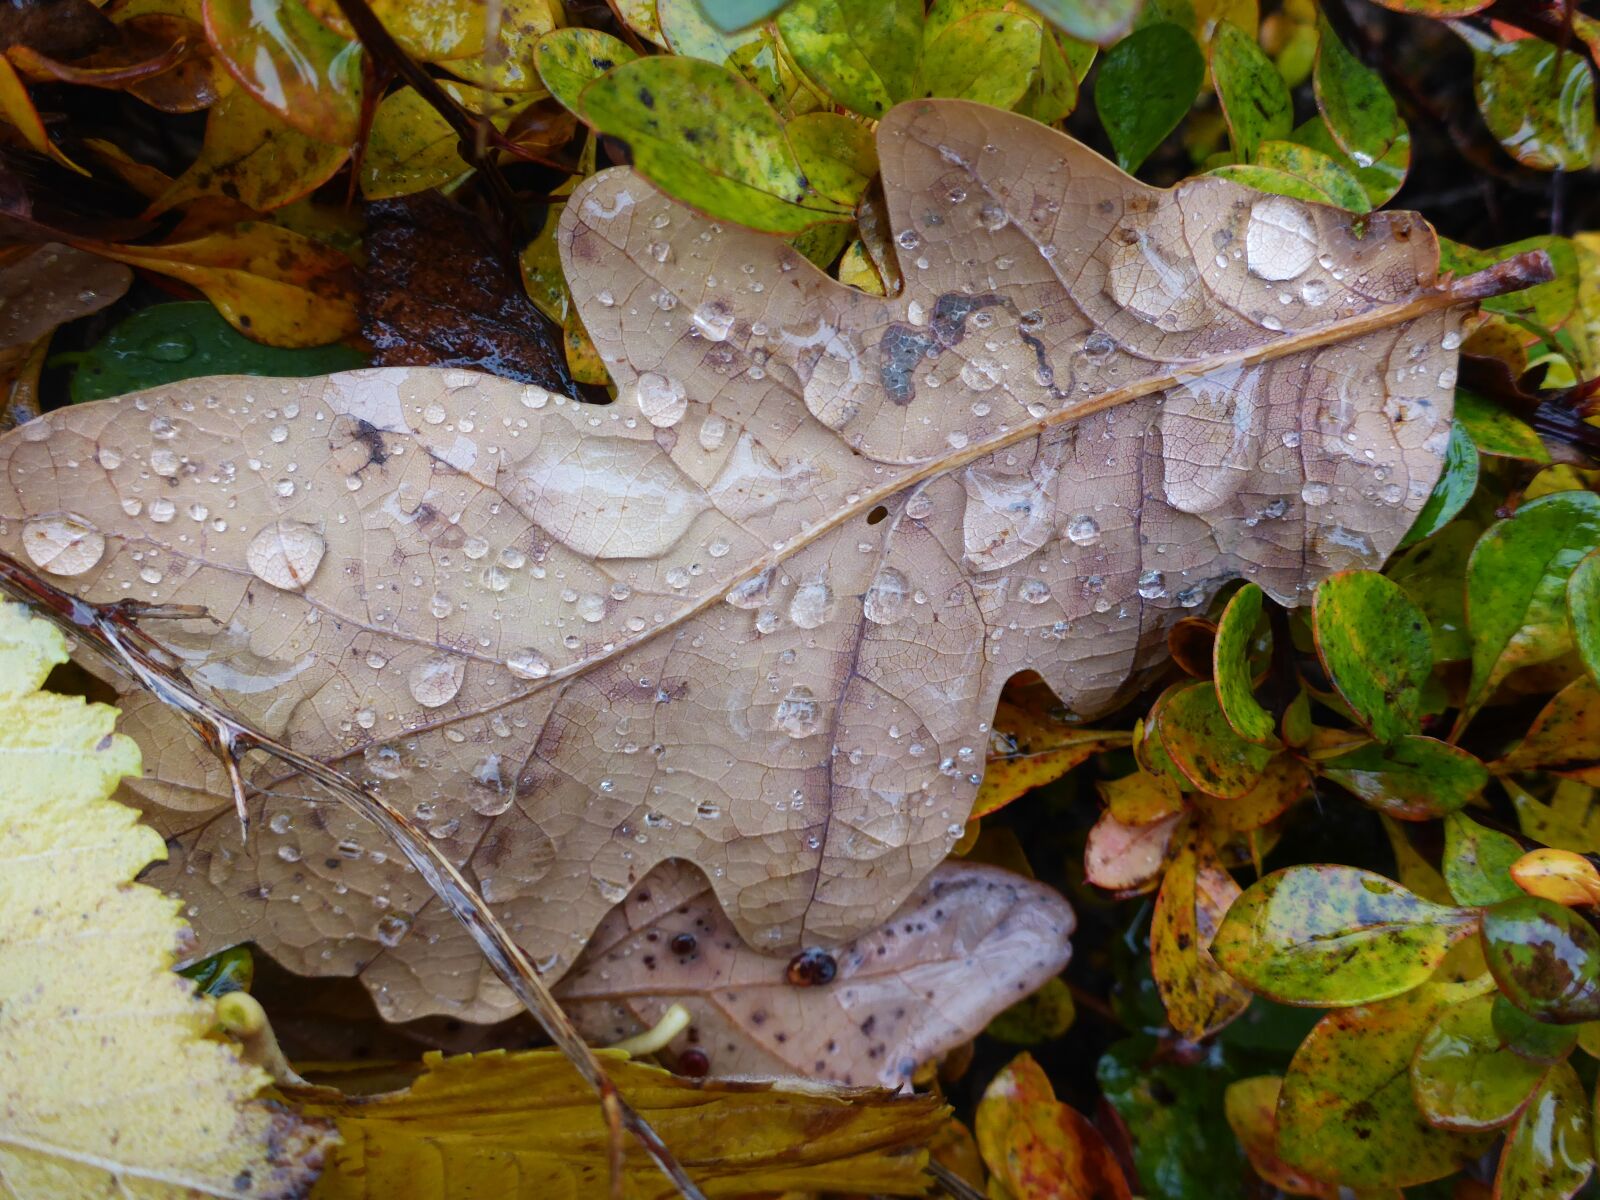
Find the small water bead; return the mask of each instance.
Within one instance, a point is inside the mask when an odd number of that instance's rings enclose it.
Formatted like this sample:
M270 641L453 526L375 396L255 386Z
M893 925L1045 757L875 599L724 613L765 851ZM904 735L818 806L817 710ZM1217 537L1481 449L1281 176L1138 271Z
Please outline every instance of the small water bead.
M881 625L893 624L903 616L906 610L910 589L908 579L900 570L886 566L877 573L863 597L863 614L868 620Z
M375 726L377 717L375 711L369 708L362 708L356 712L355 717L357 725L364 729L370 729Z
M987 231L994 232L1004 228L1009 221L1009 217L1001 205L991 202L985 202L978 210L979 224Z
M741 609L753 609L761 607L769 597L773 574L771 569L735 585L726 595L725 600L730 606Z
M1442 348L1449 350L1454 350L1460 347L1462 340L1460 332L1453 329L1446 332L1443 336L1441 343Z
M1085 356L1092 362L1102 362L1110 356L1116 348L1116 342L1108 335L1099 331L1094 331L1086 338L1083 348Z
M707 417L701 424L698 434L698 440L702 448L708 452L714 452L722 446L726 436L728 424L724 418L713 415Z
M440 707L454 698L459 691L465 676L465 662L456 656L441 653L430 656L412 668L407 679L409 691L415 701L426 709Z
M687 410L686 391L681 383L654 372L644 372L638 379L635 390L636 401L642 415L654 426L661 428L671 427L683 418Z
M1298 448L1302 443L1302 436L1299 431L1291 430L1282 433L1280 439L1283 446L1287 448Z
M273 443L280 444L287 440L289 430L282 424L273 426L269 432L269 438Z
M789 607L789 616L795 625L803 629L817 628L831 618L834 610L834 598L832 590L824 579L806 581L796 588Z
M1087 546L1097 543L1100 539L1100 528L1096 520L1088 514L1078 514L1070 519L1066 528L1067 537L1074 545Z
M901 230L895 239L898 246L902 249L909 251L914 251L921 245L922 239L916 231L911 229Z
M731 544L726 540L720 537L712 540L706 547L707 553L714 558L720 558L725 556L731 551Z
M606 603L605 598L597 593L585 593L577 602L577 611L580 618L589 623L597 623L604 618L606 611Z
M1182 607L1191 608L1199 606L1205 600L1205 592L1203 587L1196 585L1179 591L1174 598Z
M272 815L267 824L269 831L276 835L283 835L290 831L293 823L291 814L287 812L279 812Z
M69 512L32 518L23 524L22 537L25 553L36 566L53 575L69 577L84 573L96 565L104 555L106 543L103 534L85 518Z
M1331 493L1328 484L1317 481L1306 481L1301 490L1301 498L1306 505L1313 506L1319 506L1327 502Z
M176 505L170 500L160 496L149 504L148 515L154 523L163 524L171 522L177 513Z
M388 913L378 920L373 931L378 941L386 947L393 948L399 945L410 931L412 924L412 917L396 913Z
M755 630L760 634L764 635L772 633L781 626L781 618L775 609L769 607L765 607L758 610L754 623Z
M1027 578L1017 588L1017 598L1026 603L1035 605L1042 604L1050 599L1051 591L1049 587L1043 580L1032 578Z
M326 543L321 533L306 523L289 520L281 520L260 530L246 549L246 562L252 573L270 586L287 591L299 591L308 586L314 577L326 552Z
M1165 578L1163 572L1156 570L1147 570L1140 575L1137 582L1137 591L1142 598L1151 600L1163 598L1166 594Z
M144 566L139 572L141 580L148 584L154 585L162 582L164 575L161 570L153 566Z
M790 689L774 710L773 727L792 738L799 739L815 735L819 726L820 707L811 690L804 686L795 686Z
M734 322L734 315L725 303L719 301L698 306L694 311L691 319L696 329L708 340L719 342L726 340L732 329Z
M178 455L172 450L165 448L159 448L151 451L149 458L149 464L152 471L157 474L166 477L171 477L178 474L181 464Z
M1001 365L993 359L976 358L964 364L960 371L960 378L970 389L980 392L991 390L1000 383L1004 373Z
M1319 279L1310 279L1301 284L1300 295L1303 302L1312 306L1319 306L1325 302L1329 294L1329 286L1326 281Z
M928 517L933 512L933 500L925 491L920 491L907 500L904 511L906 516L914 520L922 520Z

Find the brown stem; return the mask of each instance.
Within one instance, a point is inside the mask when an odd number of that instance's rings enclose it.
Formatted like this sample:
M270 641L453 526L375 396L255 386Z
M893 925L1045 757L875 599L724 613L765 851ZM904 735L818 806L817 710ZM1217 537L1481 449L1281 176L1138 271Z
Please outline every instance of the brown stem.
M285 762L377 825L392 841L471 936L497 975L517 996L579 1073L596 1090L613 1133L610 1155L614 1189L620 1186L622 1151L619 1129L629 1130L681 1194L690 1200L705 1198L651 1126L621 1096L528 959L460 871L412 821L379 796L322 762L283 743L204 699L165 649L136 623L145 613L136 603L96 604L76 598L42 579L5 553L0 551L0 589L38 608L48 619L67 630L184 717L205 744L223 757L242 817L245 801L244 784L236 759L256 749Z
M965 1180L938 1161L930 1159L925 1170L933 1176L944 1193L955 1200L984 1200L984 1195Z

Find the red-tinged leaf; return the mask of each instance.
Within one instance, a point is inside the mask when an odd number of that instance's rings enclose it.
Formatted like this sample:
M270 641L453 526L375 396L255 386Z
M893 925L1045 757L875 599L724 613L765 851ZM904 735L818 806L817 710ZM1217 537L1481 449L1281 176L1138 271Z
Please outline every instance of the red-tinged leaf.
M1489 1136L1452 1133L1428 1125L1412 1096L1409 1063L1424 1033L1442 1009L1489 989L1488 980L1464 984L1430 983L1386 1002L1326 1013L1296 1051L1285 1077L1277 1110L1279 1155L1287 1165L1320 1180L1355 1188L1409 1187L1446 1176L1479 1156L1490 1142Z
M1595 1158L1589 1102L1575 1070L1568 1062L1554 1065L1522 1111L1507 1136L1495 1180L1494 1200L1567 1200L1577 1193L1594 1173Z
M1014 1200L1132 1200L1128 1183L1103 1137L1083 1115L1056 1100L1050 1081L1031 1055L1024 1052L999 1073L986 1090L976 1113L975 1132L980 1152L996 1183Z
M1195 1042L1219 1030L1241 1015L1251 1002L1251 993L1220 968L1208 952L1219 923L1241 891L1222 865L1208 836L1191 822L1181 833L1156 901L1150 938L1152 973L1174 1031Z
M359 131L363 86L360 44L337 36L314 18L297 0L204 0L203 13L207 38L230 75L258 101L303 135L348 148L354 143Z
M282 123L276 115L237 89L217 103L208 114L203 145L198 159L153 202L146 215L154 216L204 195L224 196L260 211L272 211L306 195L332 176L350 155L348 149L307 137Z
M1085 851L1085 870L1089 882L1112 891L1123 892L1142 890L1154 883L1162 870L1173 833L1184 813L1178 812L1144 826L1123 825L1108 812L1103 813L1089 833Z
M99 65L60 62L25 46L12 46L4 54L22 76L33 82L59 82L112 90L123 90L136 83L172 69L190 51L187 43L181 37L149 57L127 62Z
M246 222L186 241L147 246L120 245L84 241L73 244L103 257L180 280L201 291L236 329L257 341L280 347L320 346L352 335L357 328L352 266L341 253L288 230L261 222Z
M1173 689L1164 695L1153 718L1161 743L1178 770L1198 789L1216 797L1237 798L1246 795L1260 783L1263 772L1273 755L1272 749L1243 740L1233 730L1218 701L1216 688L1211 681L1199 681Z
M1230 1083L1224 1095L1225 1116L1257 1175L1265 1182L1290 1194L1316 1197L1320 1200L1337 1200L1339 1189L1334 1185L1322 1183L1290 1167L1279 1158L1277 1152L1278 1130L1276 1112L1283 1082L1280 1076L1257 1076Z
M1322 1007L1365 1004L1405 992L1424 982L1455 943L1477 929L1478 912L1433 903L1372 872L1336 865L1308 865L1285 868L1258 881L1231 907L1211 947L1213 956L1229 973L1259 993L1282 1003Z
M1592 785L1600 784L1600 689L1589 675L1584 675L1558 692L1535 718L1523 739L1508 754L1493 765L1497 772L1536 770L1550 771Z
M20 76L5 55L0 55L0 115L18 131L28 146L78 174L89 175L88 171L75 163L51 140Z

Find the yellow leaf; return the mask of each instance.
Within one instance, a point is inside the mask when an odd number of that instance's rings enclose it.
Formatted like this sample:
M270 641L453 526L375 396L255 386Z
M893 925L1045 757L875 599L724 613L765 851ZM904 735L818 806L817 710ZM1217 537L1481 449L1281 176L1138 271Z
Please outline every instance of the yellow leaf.
M327 1088L286 1088L307 1113L334 1119L344 1139L313 1193L313 1200L354 1200L472 1196L564 1200L603 1196L607 1187L608 1131L594 1093L557 1051L537 1050L445 1057L435 1052L424 1057L425 1072L406 1090L365 1097L347 1096ZM934 1096L895 1097L889 1092L854 1089L789 1091L763 1084L692 1080L603 1051L606 1072L627 1099L651 1123L707 1196L736 1196L788 1190L923 1195L927 1189L925 1144L941 1129L948 1111ZM628 1197L670 1197L677 1193L636 1144L628 1143L624 1167Z
M222 1042L208 1040L215 1005L170 969L188 932L176 913L179 902L131 880L149 861L166 858L162 839L129 809L108 799L121 777L141 770L137 745L113 731L116 709L37 690L53 665L67 661L66 639L17 605L0 603L0 1096L0 1187L18 1200L71 1200L76 1197L283 1197L300 1195L314 1175L328 1139L326 1128L252 1099L269 1079Z
M985 1092L976 1112L975 1135L984 1162L992 1173L991 1193L998 1182L1004 1193L1019 1200L1048 1200L1064 1196L1084 1200L1129 1200L1130 1189L1114 1156L1094 1126L1074 1109L1057 1101L1047 1076L1030 1055L1024 1052L998 1074Z
M1074 726L1052 715L1062 704L1057 696L1042 681L1009 685L998 702L984 778L971 815L979 818L998 810L1032 789L1058 780L1099 751L1128 744L1131 736L1125 732L1093 730Z

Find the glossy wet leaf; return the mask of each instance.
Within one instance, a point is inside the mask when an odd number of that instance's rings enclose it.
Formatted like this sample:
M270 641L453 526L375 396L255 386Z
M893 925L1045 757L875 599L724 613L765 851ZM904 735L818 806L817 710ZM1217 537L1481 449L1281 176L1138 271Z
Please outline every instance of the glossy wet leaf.
M1257 585L1248 582L1231 597L1219 622L1213 649L1213 674L1219 705L1233 732L1247 741L1265 743L1273 736L1275 725L1273 718L1254 697L1254 681L1250 658L1263 607L1263 593Z
M1387 745L1375 743L1317 763L1318 772L1357 795L1374 807L1404 820L1429 820L1459 810L1480 794L1490 778L1487 768L1469 752L1438 739L1408 734Z
M66 155L51 138L29 94L25 84L8 58L0 53L0 114L12 128L16 130L31 149L50 158L63 167L80 175L88 176L89 172Z
M131 314L75 360L71 384L72 401L85 402L208 375L306 376L365 366L367 355L343 345L287 350L254 342L235 331L209 302L196 301L154 305Z
M1458 903L1469 905L1487 905L1515 897L1521 892L1509 873L1510 867L1523 853L1521 845L1510 835L1485 827L1458 811L1445 817L1445 846L1442 869L1452 894Z
M1507 42L1463 22L1452 26L1472 50L1474 59L1474 91L1478 107L1489 129L1511 155L1524 164L1539 170L1581 170L1590 166L1595 150L1595 109L1593 72L1587 57L1533 36Z
M423 1058L423 1072L404 1090L346 1097L331 1088L295 1087L284 1090L303 1110L336 1123L344 1143L331 1153L316 1195L327 1200L370 1200L412 1194L420 1179L451 1195L532 1195L574 1199L605 1193L608 1175L608 1127L591 1089L556 1050L540 1049L445 1057L433 1051ZM605 1071L625 1098L657 1129L693 1179L711 1196L734 1196L771 1191L833 1191L856 1187L902 1193L915 1187L926 1158L921 1146L940 1128L947 1112L932 1096L901 1097L861 1089L796 1091L770 1084L689 1079L601 1050ZM621 1164L628 1195L669 1195L653 1163L631 1144Z
M75 244L106 258L176 279L201 291L231 325L253 339L274 346L290 348L326 345L355 333L356 323L351 262L336 250L287 229L262 222L248 221L188 240L150 245L116 245L88 241Z
M1263 828L1311 791L1312 778L1306 767L1292 756L1279 753L1268 762L1255 786L1242 796L1223 798L1196 791L1188 797L1189 803L1207 819L1216 830L1228 832L1247 832Z
M1411 1087L1420 1110L1429 1123L1440 1128L1470 1133L1491 1131L1510 1123L1547 1074L1548 1066L1522 1058L1504 1045L1491 1017L1497 997L1491 993L1476 996L1444 1009L1425 1030L1410 1066Z
M787 123L785 131L808 183L819 195L838 204L853 207L878 171L877 155L871 131L865 123L837 113L819 112L804 114Z
M1117 1112L1131 1142L1140 1195L1155 1200L1201 1200L1234 1196L1241 1183L1244 1160L1217 1100L1219 1091L1236 1081L1240 1070L1233 1056L1215 1043L1190 1062L1164 1052L1156 1037L1139 1035L1114 1042L1097 1063L1096 1077L1107 1103ZM1242 1021L1230 1027L1230 1033L1240 1028Z
M1595 1151L1591 1129L1590 1101L1572 1065L1564 1062L1552 1067L1508 1133L1495 1178L1496 1197L1526 1197L1530 1200L1567 1200L1577 1194L1595 1171Z
M1569 617L1574 644L1592 681L1600 682L1600 552L1590 552L1574 569L1568 583L1567 593Z
M1558 780L1547 803L1542 802L1516 783L1513 778L1505 777L1501 782L1513 800L1522 833L1546 845L1583 853L1600 853L1600 807L1593 787L1573 780Z
M998 810L1034 788L1056 781L1101 751L1129 744L1127 733L1083 728L1064 719L1058 698L1043 684L1010 685L1002 694L992 722L983 781L970 815L978 818Z
M674 862L653 871L595 930L583 955L557 988L558 999L588 1040L600 1045L616 1042L654 1026L675 1002L688 1009L693 1024L665 1052L670 1063L692 1048L704 1054L711 1074L760 1078L797 1076L849 1084L906 1085L917 1067L974 1038L998 1013L1057 975L1068 963L1074 919L1070 906L1049 888L993 867L947 861L935 869L889 922L842 946L766 955L746 945L717 904L703 875Z
M37 343L49 338L59 326L91 314L119 301L134 281L129 268L57 242L46 242L7 259L0 267L0 376L16 368Z
M991 1081L978 1106L974 1130L982 1157L995 1181L1018 1200L1042 1200L1049 1196L1069 1195L1089 1200L1131 1200L1131 1192L1113 1153L1089 1119L1056 1099L1049 1079L1030 1054L1020 1054Z
M349 149L358 135L363 89L361 46L327 29L297 0L203 0L205 31L215 53L234 80L259 103L274 112L283 122L307 137Z
M1372 872L1334 864L1287 867L1254 883L1230 909L1210 950L1222 967L1257 993L1283 1003L1316 1006L1364 1005L1401 993L1424 983L1454 943L1476 930L1477 913L1433 903Z
M1324 19L1319 24L1319 42L1313 78L1316 101L1331 139L1359 167L1370 167L1384 160L1396 143L1408 133L1393 99L1378 74L1357 60Z
M793 0L779 11L776 22L785 46L802 72L836 103L873 120L884 115L893 105L914 95L922 53L923 6L921 0Z
M1318 656L1331 682L1349 707L1379 742L1391 742L1420 730L1422 691L1432 669L1431 638L1426 617L1400 586L1371 570L1339 573L1322 582L1315 593L1312 618Z
M1157 733L1172 762L1194 786L1211 795L1226 798L1242 797L1256 787L1273 752L1270 748L1244 740L1235 733L1221 707L1216 687L1209 681L1200 681L1172 690L1163 699L1157 720Z
M568 109L581 116L581 94L586 86L615 67L638 57L635 51L624 42L601 31L582 28L557 29L539 39L534 52L534 61L541 80L553 96Z
M1249 1160L1251 1169L1264 1181L1293 1195L1323 1195L1333 1189L1289 1167L1277 1155L1278 1130L1276 1112L1283 1082L1282 1077L1265 1075L1241 1079L1229 1084L1224 1094L1224 1112L1230 1127Z
M1255 37L1230 22L1219 22L1209 47L1212 78L1229 127L1234 152L1245 162L1253 162L1262 141L1287 138L1293 127L1293 106L1289 91L1276 66L1260 47Z
M1163 22L1141 28L1115 44L1102 60L1094 86L1095 109L1114 147L1119 167L1133 173L1177 126L1197 98L1205 73L1205 61L1192 35L1180 26Z
M1559 773L1589 784L1600 783L1600 688L1591 677L1585 674L1554 695L1534 718L1525 735L1495 766L1500 771L1544 770Z
M1371 198L1347 159L1293 141L1269 140L1261 143L1256 150L1257 169L1281 171L1312 186L1332 203L1353 212L1368 212L1373 206Z
M1427 617L1433 643L1433 655L1437 663L1465 660L1471 656L1471 642L1466 629L1465 602L1465 568L1481 529L1471 521L1462 520L1452 523L1435 536L1408 548L1392 559L1385 569L1386 576L1401 586Z
M1063 36L1047 26L1041 39L1039 58L1031 84L1021 100L1013 106L1015 110L1045 124L1054 125L1075 110L1080 98L1080 87L1097 53L1095 45Z
M1455 418L1469 435L1480 453L1538 463L1549 463L1550 456L1541 439L1531 426L1488 398L1466 388L1459 388L1456 393Z
M892 244L908 263L903 294L876 299L827 279L786 243L692 213L622 169L585 180L564 205L558 239L579 314L619 388L611 406L584 405L539 386L447 366L284 381L199 382L48 414L29 436L2 439L4 548L23 556L22 527L67 511L104 531L104 557L63 581L78 592L205 604L221 624L171 626L197 665L243 662L217 678L227 705L379 787L496 895L494 903L553 982L616 901L665 858L701 863L739 935L774 952L845 943L885 921L960 838L980 785L990 719L1004 681L1033 669L1080 718L1117 709L1163 658L1166 630L1244 572L1278 603L1301 601L1330 572L1382 562L1432 476L1459 305L1433 291L1433 236L1406 213L1353 217L1201 178L1168 193L1136 184L1081 146L1027 118L960 101L921 101L878 125ZM512 1011L453 922L354 816L324 808L307 820L297 781L251 765L256 836L241 846L224 776L177 718L146 701L133 704L159 773L131 784L165 815L175 861L153 877L186 893L211 948L248 939L295 970L360 975L391 1019L433 1012L484 1022ZM369 206L368 301L389 320L381 351L494 358L538 311L522 297L517 329L494 316L522 280L481 277L471 214L433 221L409 198ZM1324 305L1281 305L1260 274L1290 274ZM1368 449L1403 489L1399 504L1369 498ZM977 308L970 264L1015 259ZM1240 259L1188 253L1197 228L1232 238ZM1401 383L1382 364L1414 344L1426 369ZM433 339L483 292L487 305L454 343ZM1147 267L1155 253L1195 289L1167 295ZM1067 196L1072 217L1002 197ZM1402 402L1413 414L1401 442L1379 412ZM1217 439L1219 403L1251 417ZM1352 424L1330 426L1316 416L1336 397ZM1278 331L1245 318L1269 303Z
M655 57L623 63L589 84L581 94L579 115L596 129L628 144L634 168L669 194L705 213L769 232L794 233L820 222L847 220L849 209L814 192L775 112L749 84L725 68L693 58Z
M1143 6L1143 0L1029 0L1029 5L1066 34L1083 42L1109 46L1129 30Z
M1472 498L1478 486L1481 470L1477 448L1461 423L1457 421L1452 426L1445 454L1445 468L1403 542L1403 546L1412 545L1437 533L1458 515Z
M254 1099L270 1079L210 1036L216 1004L170 970L187 936L176 902L133 878L164 850L160 836L110 796L120 778L140 771L139 746L115 730L116 709L39 689L52 666L67 661L67 642L57 630L13 603L0 602L0 963L0 1091L0 1177L9 1195L21 1198L133 1195L159 1200L200 1194L237 1200L256 1195L304 1193L330 1137L326 1127ZM61 555L83 554L84 545L60 544Z
M1097 781L1096 786L1106 804L1108 813L1117 821L1125 825L1145 825L1177 813L1183 808L1184 798L1177 783L1167 774L1155 775L1141 769L1119 778Z
M384 97L376 108L361 159L360 184L362 196L369 200L380 200L442 186L466 174L471 169L459 153L460 139L447 120L414 89L403 88Z
M923 88L928 95L967 99L1008 109L1020 102L1033 81L1045 33L1040 23L1028 13L989 10L962 17L925 41L922 69Z
M1399 133L1381 155L1369 162L1372 157L1369 151L1362 150L1360 159L1351 156L1334 138L1325 119L1319 113L1298 126L1293 133L1293 141L1329 158L1353 176L1366 194L1370 207L1379 207L1391 199L1398 191L1408 174L1411 158L1410 134L1402 124Z
M1446 1008L1485 991L1489 981L1464 984L1429 983L1385 1002L1327 1013L1297 1050L1285 1076L1277 1112L1279 1156L1289 1165L1322 1180L1357 1188L1407 1187L1444 1177L1479 1156L1489 1145L1488 1137L1443 1131L1427 1124L1414 1101L1409 1068L1415 1050L1430 1025Z
M1502 1042L1517 1055L1530 1061L1548 1065L1566 1060L1579 1042L1581 1030L1587 1026L1554 1025L1539 1020L1522 1011L1503 996L1495 996L1492 1011L1492 1023Z
M1559 1024L1573 1024L1600 1018L1600 936L1579 914L1551 901L1524 895L1489 906L1483 914L1482 937L1486 962L1505 997L1532 1016Z
M199 156L150 206L150 214L165 212L202 196L224 196L260 211L274 210L301 198L329 179L349 158L349 148L303 135L243 90L233 90L208 111L204 141Z
M1208 836L1192 823L1181 832L1155 903L1150 939L1153 975L1173 1030L1193 1042L1213 1034L1241 1015L1251 1002L1252 994L1218 966L1208 950L1223 918L1241 890L1223 866Z
M1469 560L1467 582L1467 614L1473 643L1472 674L1462 723L1485 701L1512 670L1558 658L1573 646L1566 608L1566 590L1571 574L1581 560L1600 545L1600 497L1590 492L1559 492L1521 505L1512 516L1493 525L1478 542Z

